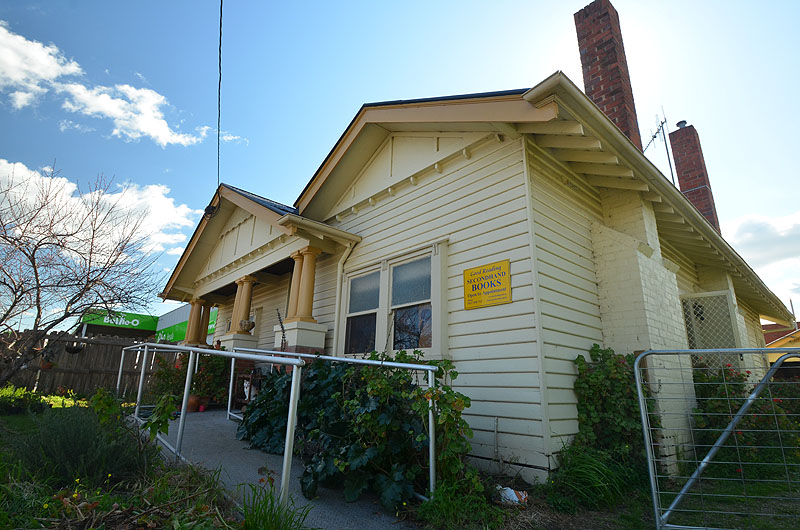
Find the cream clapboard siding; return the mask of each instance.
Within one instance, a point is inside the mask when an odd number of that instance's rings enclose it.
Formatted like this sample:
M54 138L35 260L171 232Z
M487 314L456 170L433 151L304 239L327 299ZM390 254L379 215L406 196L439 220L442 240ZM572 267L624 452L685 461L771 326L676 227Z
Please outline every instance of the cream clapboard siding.
M576 399L573 387L576 371L573 361L579 355L586 355L593 343L603 344L598 290L591 232L592 223L602 221L599 196L586 186L566 185L552 174L552 170L538 158L534 148L528 148L529 173L532 183L533 226L541 319L541 335L546 381L547 411L551 454L560 451L569 436L578 431Z
M415 249L430 248L433 243L449 237L443 307L433 309L446 314L448 334L447 355L454 360L460 375L454 385L473 400L465 416L474 430L473 455L488 459L495 458L495 417L499 453L505 462L517 460L536 466L547 466L543 448L539 383L530 245L521 141L487 141L471 150L469 160L460 157L444 166L442 174L431 172L419 177L417 184L400 187L395 196L385 196L373 206L331 224L362 237L345 264L345 273L397 257ZM503 259L511 261L512 304L465 311L463 299L463 270ZM337 255L322 260L317 269L314 315L319 322L334 326ZM328 348L333 348L329 331Z
M695 264L684 254L676 249L668 242L661 238L660 241L662 256L676 264L680 267L676 275L680 295L702 292Z
M335 324L335 311L337 280L337 269L338 263L344 250L341 250L334 255L322 255L318 260L316 268L314 298L312 314L319 323L328 326L325 339L325 354L334 356L333 340Z
M283 275L275 277L273 283L255 285L251 301L251 313L255 319L255 327L251 333L258 338L256 348L274 350L275 333L274 328L279 323L276 309L280 310L282 318L286 317L289 287L292 275L288 273ZM232 295L227 304L219 305L217 324L214 337L215 341L226 334L227 323L231 318L234 300Z
M737 316L740 323L744 328L744 348L765 348L765 342L759 315L745 302L741 298L737 297L738 314ZM759 382L769 368L769 362L767 354L755 355L746 355L741 368L744 370L750 370L750 381L753 383Z

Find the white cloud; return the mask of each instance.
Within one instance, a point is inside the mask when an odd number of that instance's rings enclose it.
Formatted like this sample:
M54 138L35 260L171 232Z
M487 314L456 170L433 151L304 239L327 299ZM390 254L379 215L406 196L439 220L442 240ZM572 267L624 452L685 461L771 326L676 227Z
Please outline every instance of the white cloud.
M800 256L800 210L789 215L772 217L760 215L749 215L741 217L723 226L723 231L735 247L748 261L752 266L763 266Z
M29 40L10 31L5 21L0 21L0 88L1 92L10 92L11 103L14 108L19 109L31 104L35 98L47 92L49 83L61 77L81 75L83 70L76 62L66 58L56 46Z
M170 144L191 145L201 142L205 138L208 127L199 128L196 135L175 132L169 126L161 109L168 102L164 96L148 88L138 88L125 84L112 87L98 86L89 88L79 83L69 83L57 86L57 90L69 95L62 105L64 109L89 116L111 119L115 125L111 135L131 140L137 140L143 137L149 137L159 145L163 147Z
M61 120L59 123L59 129L62 133L68 130L75 130L79 132L86 133L91 132L96 130L95 128L91 127L75 122L71 120Z
M800 299L800 210L789 215L770 217L759 215L749 215L741 217L723 225L723 232L732 245L753 268L771 289L787 304L790 298Z
M166 254L171 255L182 255L185 249L185 247L174 247L166 251Z
M186 146L201 143L209 131L208 127L197 128L195 134L182 133L172 129L165 118L163 109L169 105L166 97L149 88L139 88L126 84L118 84L111 87L80 82L74 77L84 75L79 63L65 57L62 51L55 45L45 45L12 32L5 21L0 21L0 93L7 93L12 108L21 109L33 104L37 98L51 91L65 97L62 105L65 110L93 117L111 119L114 125L112 135L127 140L149 138L162 147L173 144ZM144 82L148 82L142 73L136 72L135 76ZM59 126L62 131L73 127Z
M198 218L202 215L202 210L194 210L184 204L176 204L174 198L170 197L170 187L160 184L141 186L134 183L125 183L117 186L115 190L106 193L105 199L110 202L117 202L123 213L128 212L135 214L145 213L142 224L142 232L147 235L146 251L151 252L161 252L166 250L168 254L179 253L169 247L186 242L187 237L181 230L194 227ZM76 184L63 177L49 176L46 171L42 172L30 169L21 163L13 163L0 158L0 184L10 180L34 185L37 181L54 180L62 195L59 199L63 201L66 207L77 207L79 190ZM179 252L183 252L183 247L178 247ZM36 189L35 185L28 189ZM24 188L19 190L24 194Z
M238 144L243 143L249 146L249 139L243 137L238 135L234 135L226 132L223 132L220 137L221 141L227 143L234 142Z

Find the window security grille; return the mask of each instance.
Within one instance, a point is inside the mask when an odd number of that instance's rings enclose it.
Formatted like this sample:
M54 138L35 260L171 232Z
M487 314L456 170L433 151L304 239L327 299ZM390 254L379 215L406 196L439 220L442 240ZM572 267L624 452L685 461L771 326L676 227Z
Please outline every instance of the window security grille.
M738 342L734 318L735 314L727 291L682 297L682 304L689 347L691 349L728 349L740 347ZM713 369L719 369L729 364L738 369L740 368L740 360L738 355L732 354L721 355L701 359L702 356L692 356L693 364L703 364Z

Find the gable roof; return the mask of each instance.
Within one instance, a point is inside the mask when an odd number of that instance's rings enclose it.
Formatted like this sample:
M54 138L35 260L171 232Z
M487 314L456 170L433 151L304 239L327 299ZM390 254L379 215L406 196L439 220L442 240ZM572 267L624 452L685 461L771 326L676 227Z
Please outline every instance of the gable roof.
M219 186L230 190L280 215L291 214L296 214L298 213L296 208L279 203L256 194L228 184L223 183Z
M209 254L218 243L220 235L229 219L236 209L241 209L266 222L273 228L281 238L288 236L296 236L326 251L333 251L336 244L345 245L360 241L360 237L298 215L297 209L231 185L222 183L217 189L209 204L213 211L210 215L203 215L170 277L160 297L180 300L192 296L194 289L192 284ZM199 250L200 258L190 261L190 256ZM186 284L180 284L179 279Z
M189 258L195 249L203 248L208 252L215 245L226 220L236 207L249 211L255 215L264 217L284 233L289 234L290 230L277 225L277 220L287 214L292 214L297 211L292 207L287 206L233 186L224 183L219 185L208 206L215 208L214 213L202 217L171 274L163 291L159 296L163 298L180 299L189 294L187 290L189 286L177 285L177 281L186 268ZM201 267L202 263L194 263L194 268Z
M526 133L533 141L534 149L560 170L583 180L593 187L637 190L653 205L660 234L673 247L690 257L694 262L724 269L731 274L737 294L761 315L782 323L794 320L789 311L739 255L686 198L585 94L559 70L528 91L516 90L422 99L381 102L363 105L294 203L300 214L319 219L324 211L313 202L316 194L339 196L357 170L393 131L428 130L487 131L516 137Z

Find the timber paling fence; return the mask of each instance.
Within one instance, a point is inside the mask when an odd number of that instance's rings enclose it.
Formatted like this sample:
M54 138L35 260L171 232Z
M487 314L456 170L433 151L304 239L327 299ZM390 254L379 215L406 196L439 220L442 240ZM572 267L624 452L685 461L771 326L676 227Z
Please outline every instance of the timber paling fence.
M73 335L54 333L47 336L40 345L54 365L48 369L42 369L42 356L37 357L11 379L11 384L46 394L58 394L60 389L73 390L80 395L91 395L99 388L116 389L122 349L137 343L134 339L111 336L99 336L88 338ZM122 396L136 395L142 365L142 355L126 355L124 361L120 390ZM156 368L153 356L148 359L145 369L146 382L149 382ZM73 344L83 344L83 348L77 353L69 353L66 348ZM167 362L174 362L176 353L161 353Z

